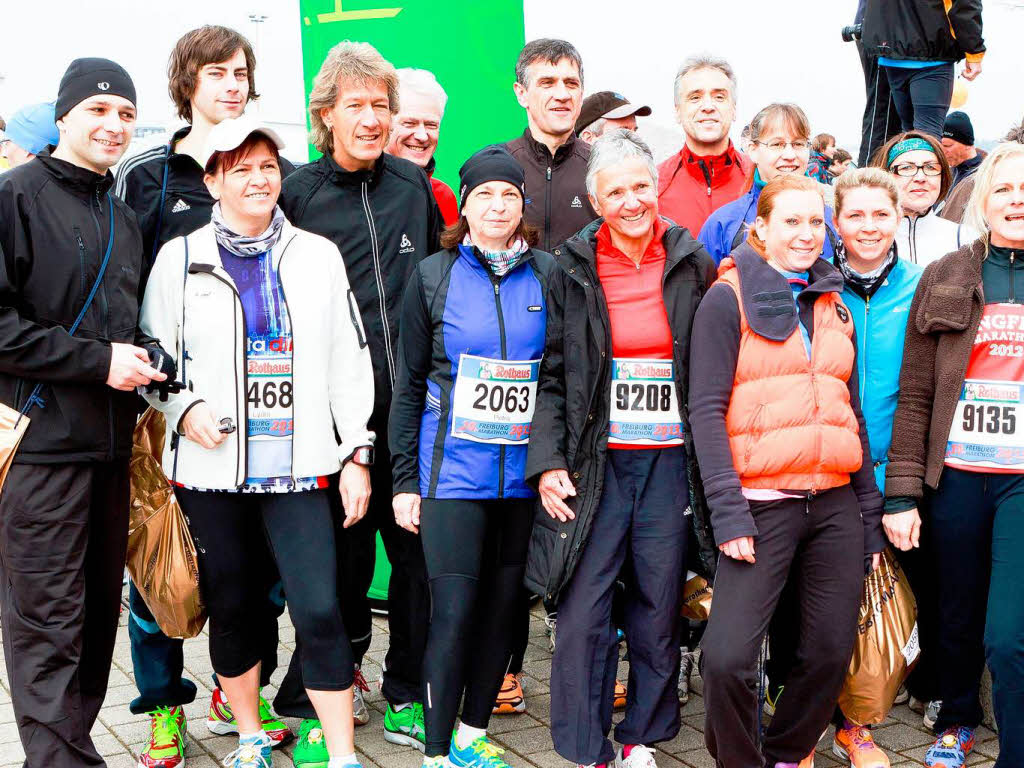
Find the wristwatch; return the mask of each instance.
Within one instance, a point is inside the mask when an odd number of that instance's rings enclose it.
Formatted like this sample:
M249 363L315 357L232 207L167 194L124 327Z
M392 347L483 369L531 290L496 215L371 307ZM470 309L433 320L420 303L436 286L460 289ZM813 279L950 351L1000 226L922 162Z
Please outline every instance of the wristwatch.
M352 454L343 463L343 465L351 461L360 466L368 467L374 464L375 451L373 446L360 446L354 450Z

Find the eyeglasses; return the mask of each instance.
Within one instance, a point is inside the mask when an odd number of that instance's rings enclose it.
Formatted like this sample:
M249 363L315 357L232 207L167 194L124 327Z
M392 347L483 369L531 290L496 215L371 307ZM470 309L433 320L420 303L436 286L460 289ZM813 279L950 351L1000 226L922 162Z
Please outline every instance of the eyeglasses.
M787 146L791 147L796 152L802 152L810 150L810 142L806 140L796 140L788 142L777 140L767 143L754 140L753 144L759 144L765 147L773 153L778 154L784 151Z
M916 176L919 171L923 171L924 175L930 177L935 177L941 175L943 169L940 163L936 162L928 162L920 164L911 163L907 162L894 165L890 169L891 172L899 176L909 178Z

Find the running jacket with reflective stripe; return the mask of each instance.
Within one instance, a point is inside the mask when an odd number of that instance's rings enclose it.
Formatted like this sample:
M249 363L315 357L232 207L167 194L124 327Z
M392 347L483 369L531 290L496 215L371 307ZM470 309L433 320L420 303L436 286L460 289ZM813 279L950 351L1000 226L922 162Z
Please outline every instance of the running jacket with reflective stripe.
M394 493L416 493L429 498L485 499L527 497L535 495L524 479L527 445L495 445L452 437L452 400L461 354L504 360L539 360L544 353L546 322L546 285L555 261L550 254L532 249L526 252L514 268L498 279L474 248L460 245L457 249L439 251L418 265L408 283L402 309L399 370L391 411L388 437L392 456Z

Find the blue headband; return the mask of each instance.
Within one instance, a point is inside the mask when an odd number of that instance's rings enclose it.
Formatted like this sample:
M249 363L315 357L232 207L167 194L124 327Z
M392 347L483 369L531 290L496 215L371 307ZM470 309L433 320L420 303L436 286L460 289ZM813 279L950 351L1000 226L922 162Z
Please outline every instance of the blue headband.
M932 145L924 139L916 137L912 137L894 145L888 154L887 161L887 167L891 167L897 157L907 152L917 150L924 150L934 153L935 151Z

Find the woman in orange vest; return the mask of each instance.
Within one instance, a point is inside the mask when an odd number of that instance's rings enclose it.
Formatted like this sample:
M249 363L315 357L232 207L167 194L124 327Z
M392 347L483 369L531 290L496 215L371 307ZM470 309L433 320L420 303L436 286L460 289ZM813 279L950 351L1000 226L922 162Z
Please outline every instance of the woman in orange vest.
M815 746L832 713L853 648L865 562L875 565L886 540L881 525L882 500L873 478L858 388L855 335L851 314L842 301L843 279L833 265L820 258L826 235L824 201L818 184L805 177L786 175L767 183L759 199L756 219L748 237L720 266L719 277L698 308L691 344L689 413L714 533L721 553L715 584L714 608L702 646L707 746L720 767L737 768L811 766ZM762 744L759 738L758 655L778 599L788 579L793 577L800 602L797 659Z

